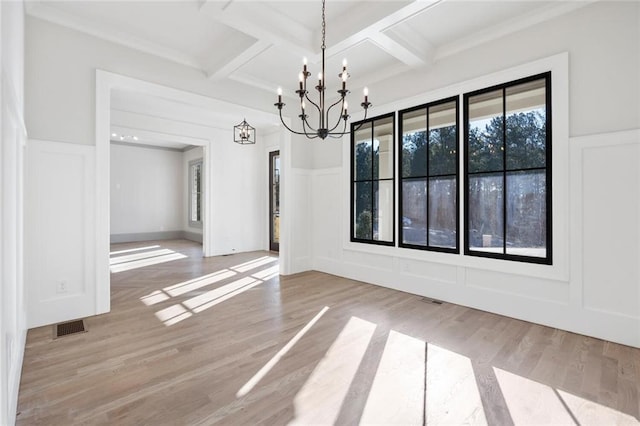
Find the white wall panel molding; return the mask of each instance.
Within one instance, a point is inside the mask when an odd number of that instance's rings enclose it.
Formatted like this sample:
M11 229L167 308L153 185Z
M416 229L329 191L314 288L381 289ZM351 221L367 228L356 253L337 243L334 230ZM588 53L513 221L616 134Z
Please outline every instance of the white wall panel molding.
M313 223L312 219L311 198L311 188L312 174L309 169L295 168L290 168L288 176L283 176L282 180L288 188L285 197L289 198L285 205L288 210L296 213L292 215L281 214L281 224L288 227L290 233L288 240L288 254L291 259L291 269L286 272L289 274L299 273L312 269L312 256L311 243Z
M26 255L25 278L27 293L27 323L30 328L96 314L96 290L93 285L95 273L95 259L91 249L95 244L95 148L91 146L46 141L30 140L27 147L26 166L26 188L25 211L26 215L25 250Z
M571 138L572 200L572 219L573 265L575 287L572 300L579 306L600 316L618 317L622 320L636 320L635 331L640 340L640 129Z

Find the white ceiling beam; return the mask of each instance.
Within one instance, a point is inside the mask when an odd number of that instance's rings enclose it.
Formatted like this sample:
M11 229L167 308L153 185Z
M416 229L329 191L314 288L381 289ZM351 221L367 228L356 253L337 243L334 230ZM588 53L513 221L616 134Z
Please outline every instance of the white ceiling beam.
M226 63L218 69L209 73L208 78L213 80L218 81L228 77L233 73L272 46L272 44L266 41L259 40L245 50L239 53L237 56Z
M435 6L445 0L416 0L361 30L356 32L334 45L327 49L328 56L333 56L345 51L365 40L382 40L380 37L384 32L405 21ZM411 66L416 63L419 66L424 65L428 60L417 55L404 43L395 41L397 49L392 49L387 52L403 63ZM392 42L385 42L390 46L392 46Z
M425 59L419 56L406 46L405 45L394 40L382 33L378 33L371 36L370 40L380 48L389 54L405 64L412 67L417 67L425 64Z
M210 0L201 7L201 12L206 13L214 20L263 42L282 47L300 56L310 56L309 52L313 52L312 32L297 21L281 14L264 2L238 2L232 1L225 3Z

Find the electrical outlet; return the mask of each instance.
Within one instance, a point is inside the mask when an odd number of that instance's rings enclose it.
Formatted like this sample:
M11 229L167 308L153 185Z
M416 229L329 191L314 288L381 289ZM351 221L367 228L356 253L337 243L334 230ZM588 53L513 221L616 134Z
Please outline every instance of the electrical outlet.
M56 288L57 293L66 293L67 291L67 284L66 280L62 280L57 283L57 290Z

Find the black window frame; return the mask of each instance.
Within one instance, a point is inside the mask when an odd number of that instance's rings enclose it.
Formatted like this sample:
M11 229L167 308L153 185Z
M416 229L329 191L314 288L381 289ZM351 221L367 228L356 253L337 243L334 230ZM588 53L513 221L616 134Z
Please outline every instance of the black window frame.
M439 252L456 254L460 254L460 96L456 95L451 97L438 100L398 111L398 130L396 147L398 155L398 167L399 171L398 180L398 219L397 223L399 247L413 249ZM429 151L427 149L426 164L426 172L425 176L413 176L406 178L403 177L402 169L403 161L403 115L423 109L426 111L426 127L427 147L429 144L429 108L450 103L455 102L456 151L455 156L455 175L450 174L436 175L430 175ZM456 187L455 202L455 219L456 227L455 248L429 245L429 182L432 177L455 176ZM426 231L427 245L422 245L412 244L404 242L403 205L403 182L406 180L419 180L421 179L426 180L427 196Z
M198 228L203 228L203 177L204 165L203 158L198 158L193 160L189 161L189 217L188 219L189 227ZM197 190L194 192L193 184L197 174L198 181L197 186ZM193 205L195 201L197 208L195 212ZM196 220L193 220L194 212L197 216ZM195 168L199 168L196 172Z
M350 241L352 242L395 247L396 243L395 217L396 209L396 184L395 180L396 170L395 140L396 134L396 112L391 112L351 123L350 130L350 230ZM371 182L371 183L382 181L392 181L392 186L393 192L391 205L392 219L392 241L377 240L373 239L373 225L371 239L357 238L355 234L355 221L354 217L355 213L354 187L357 182ZM392 127L391 132L392 140L389 147L390 152L393 156L391 178L387 179L374 179L374 167L372 162L371 171L371 179L363 180L356 180L354 150L355 152L355 133L364 125L371 124L372 141L375 133L374 121L385 120L392 117ZM374 212L374 197L371 198L372 207L371 211Z
M463 94L464 154L464 221L463 225L464 233L464 254L469 256L489 258L538 264L553 265L552 212L552 89L551 71L546 72ZM502 114L504 123L506 119L506 90L510 87L542 79L545 79L545 168L546 238L546 257L541 257L511 254L507 253L507 199L506 195L507 181L507 173L522 171L540 170L544 168L507 168L507 148L506 137L507 127L503 125L502 132L504 150L502 156L502 170L494 172L483 171L479 172L469 172L469 98L480 94L502 90ZM503 183L502 195L503 209L503 253L496 253L474 250L470 248L469 204L470 176L488 173L502 174Z

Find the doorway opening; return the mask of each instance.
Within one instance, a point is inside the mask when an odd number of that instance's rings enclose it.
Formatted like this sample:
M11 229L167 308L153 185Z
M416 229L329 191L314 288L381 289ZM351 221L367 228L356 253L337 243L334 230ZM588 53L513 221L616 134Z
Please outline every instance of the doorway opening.
M269 227L270 237L269 250L279 252L280 230L280 151L273 151L269 153L269 216L270 214Z

